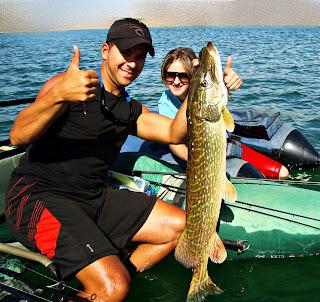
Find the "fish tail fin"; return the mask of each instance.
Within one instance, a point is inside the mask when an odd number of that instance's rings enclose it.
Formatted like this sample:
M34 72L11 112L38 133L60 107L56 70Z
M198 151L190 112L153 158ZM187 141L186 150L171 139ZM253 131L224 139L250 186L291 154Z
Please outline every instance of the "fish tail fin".
M212 262L219 264L223 263L226 260L227 256L227 252L225 247L219 235L215 232L213 236L210 244L211 244L210 254L210 258Z
M235 124L232 116L228 109L225 106L222 111L223 117L225 123L226 129L229 132L233 132L235 128Z
M201 269L197 267L197 268L194 269L193 277L190 286L186 302L200 302L204 300L206 296L211 295L215 295L223 293L223 290L218 287L211 279L208 274L207 269L205 272L201 272ZM198 270L200 271L195 271Z
M196 258L193 252L192 253L192 249L188 243L188 241L186 237L186 233L184 230L181 234L176 247L175 250L174 255L177 261L184 265L184 266L188 268L195 267L197 263Z
M236 201L237 197L237 193L235 188L231 182L226 178L226 187L225 192L223 198L228 201L231 202L232 202Z

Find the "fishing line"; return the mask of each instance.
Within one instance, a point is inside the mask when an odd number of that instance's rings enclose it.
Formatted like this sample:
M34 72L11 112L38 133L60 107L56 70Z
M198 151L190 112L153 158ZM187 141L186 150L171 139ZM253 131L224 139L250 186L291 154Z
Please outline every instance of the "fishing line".
M269 179L261 179L251 178L243 177L245 178L237 177L233 177L230 179L241 180L241 182L237 182L237 183L246 184L256 184L257 182L260 184L264 184L264 182L268 182L274 184L293 184L312 185L320 185L320 182L318 181L311 181L297 180L293 180ZM249 182L246 182L247 179ZM254 181L255 182L250 182L252 181Z
M153 185L162 187L166 189L171 190L171 192L175 193L179 193L180 194L185 195L186 192L185 189L179 187L173 186L175 185L164 184L157 182L149 180L148 181L149 183Z
M54 287L54 286L58 285L60 281L59 281L41 273L34 270L34 269L27 267L22 264L16 263L16 265L22 269L29 271L36 275L53 283L52 285L45 285L34 283L22 277L20 279L17 275L20 273L18 273L12 272L16 274L16 277L11 277L13 278L20 281L28 284L31 286L36 287L34 286L39 287L45 291L47 290L48 294L54 295L54 296L62 298L67 298L69 297L71 299L68 294L63 293L64 288L65 289L69 289L75 293L80 293L90 297L90 294L84 291L79 290L68 285L64 282L60 283L63 287L60 291L59 289ZM50 301L52 302L52 300L48 300L43 297L39 296L33 294L34 297L38 297L44 301ZM76 302L79 301L86 301L81 299L80 297L72 297ZM97 298L96 297L95 302L103 302L103 300ZM1 255L0 254L0 259L8 259L8 258ZM24 293L29 294L28 292L24 292L23 290L19 289L19 291ZM1 285L5 286L7 285L3 284Z
M310 220L314 220L315 221L320 222L320 219L310 217L293 213L288 212L271 208L263 206L257 205L252 204L240 201L237 200L236 202L240 204L247 205L247 206L259 208L272 211L279 213L286 214L292 216L293 216ZM233 206L234 204L227 203L229 204L227 205Z
M43 297L24 291L13 286L8 285L1 282L0 283L0 288L5 291L15 296L23 299L27 299L27 301L32 302L44 301L53 302L52 300L49 300Z
M301 225L312 228L313 229L320 230L320 228L310 225L303 223L290 219L279 216L278 216L271 214L255 210L246 208L232 204L233 205L229 204L227 205L229 206L253 212L268 216L275 218L281 219L286 221Z
M287 180L275 179L263 179L244 177L231 177L231 180L236 180L241 182L237 182L235 183L248 184L255 184L266 185L270 185L270 183L275 184L298 184L314 186L320 186L320 181L311 181L297 180L293 180L285 179ZM132 174L130 175L141 176L141 174L163 175L176 176L182 176L186 177L186 173L184 172L168 172L154 171L132 170L134 171L128 173ZM121 173L123 172L127 172L129 171L123 171L119 170L117 171Z
M23 277L20 273L17 273L8 269L4 269L0 268L0 273L13 278L8 282L12 283L10 285L2 283L4 287L8 286L9 288L8 292L11 293L16 294L17 292L12 293L12 288L19 290L18 294L24 293L45 301L52 301L42 296L40 296L40 294L45 293L50 296L50 299L54 298L52 297L59 298L67 298L68 296L64 294L63 294L62 290L60 291L57 289L47 288L45 285L39 284L33 281ZM19 288L19 284L25 284L25 286L28 286L28 290L24 288L23 289ZM19 282L21 282L15 286L13 283L15 280ZM29 297L27 301L30 301ZM39 295L36 294L38 291Z
M315 218L297 214L280 210L279 210L272 208L253 204L240 201L235 201L240 204L246 205L250 207L254 207L259 208L266 210L268 210L272 212L285 214L288 215L306 219L316 221L320 221L320 219ZM300 224L320 230L320 228L305 224L279 216L276 216L272 214L261 212L255 210L237 206L233 204L228 203L228 206L235 207L259 213L273 217L289 221ZM149 181L150 183L154 185L161 186L168 190L173 190L170 192L181 194L185 196L185 189L181 188L172 185L157 183L159 182Z
M51 285L45 286L46 290L48 286L52 288L53 285L57 285L57 284L62 281L59 281L49 276L43 274L21 264L20 266L26 270L27 270L43 278L48 280L49 281L53 282L55 284ZM87 294L86 292L79 290L70 286L63 282L61 284L64 288L69 289L77 293ZM58 289L54 289L55 291L59 291Z

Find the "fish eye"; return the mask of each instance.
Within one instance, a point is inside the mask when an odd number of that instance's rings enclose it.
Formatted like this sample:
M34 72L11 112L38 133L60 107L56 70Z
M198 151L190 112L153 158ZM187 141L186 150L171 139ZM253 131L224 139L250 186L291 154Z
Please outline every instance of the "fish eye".
M203 87L207 87L208 83L207 80L204 79L201 83L202 88Z

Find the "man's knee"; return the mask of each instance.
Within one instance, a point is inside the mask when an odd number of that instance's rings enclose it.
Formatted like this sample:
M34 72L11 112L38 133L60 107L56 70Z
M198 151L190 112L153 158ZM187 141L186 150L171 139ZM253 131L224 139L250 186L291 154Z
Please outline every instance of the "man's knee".
M117 276L111 280L108 280L104 285L103 293L106 300L104 301L113 301L111 302L123 301L125 297L126 297L128 293L130 288L131 280L129 274L125 275L127 276Z
M99 282L92 282L95 284L88 284L84 285L84 289L83 294L79 295L84 298L85 298L89 301L96 301L115 302L119 302L124 300L128 293L130 288L131 280L129 274L121 275L123 274L119 274L113 277L115 278L110 278L103 280Z
M84 288L83 294L80 295L90 301L97 301L116 302L124 300L129 290L131 282L130 274L117 256L108 256L98 260L81 271L76 276L82 284Z
M181 210L181 212L173 218L171 224L170 223L172 237L171 240L173 242L177 242L180 236L180 235L184 228L186 220L185 212Z
M182 209L178 216L177 214L176 221L176 228L177 232L181 233L185 226L186 220L186 212L183 210Z

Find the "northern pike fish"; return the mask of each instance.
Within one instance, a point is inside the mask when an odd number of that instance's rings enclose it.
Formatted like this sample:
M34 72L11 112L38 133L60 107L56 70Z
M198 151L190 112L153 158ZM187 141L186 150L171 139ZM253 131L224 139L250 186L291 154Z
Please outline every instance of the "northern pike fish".
M227 108L228 93L223 81L223 75L220 56L216 47L210 42L200 52L200 64L196 73L192 78L189 91L187 108L188 136L187 186L186 193L186 223L175 250L175 258L186 267L193 268L193 274L187 298L187 302L196 301L201 301L209 294L218 294L223 292L209 277L207 267L209 258L216 263L221 263L227 258L227 253L222 241L216 231L222 200L235 201L237 197L236 190L226 176L226 130L232 132L234 128L234 121Z

